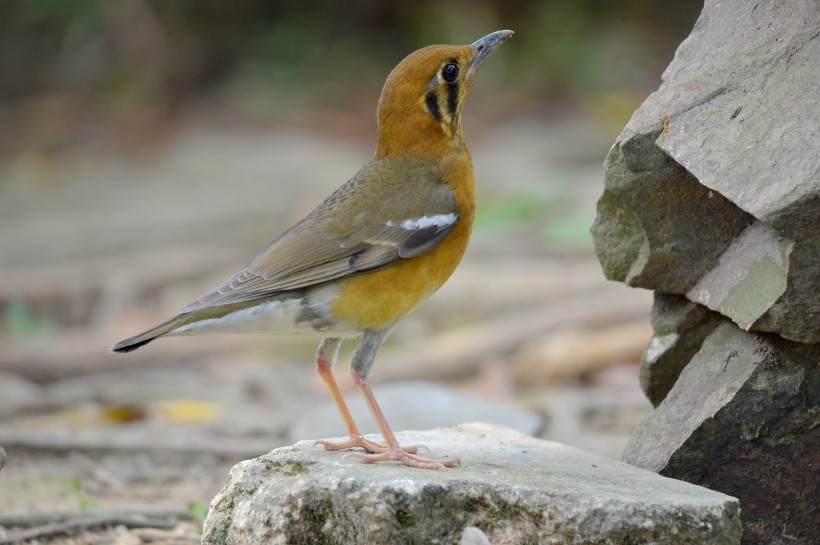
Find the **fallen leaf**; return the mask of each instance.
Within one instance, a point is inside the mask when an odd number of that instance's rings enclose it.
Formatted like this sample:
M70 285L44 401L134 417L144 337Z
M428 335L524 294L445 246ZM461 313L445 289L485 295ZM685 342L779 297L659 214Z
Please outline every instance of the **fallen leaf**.
M221 416L222 412L221 406L208 401L188 398L189 399L181 399L161 401L154 404L154 409L158 417L167 421L187 423L208 422L215 421Z

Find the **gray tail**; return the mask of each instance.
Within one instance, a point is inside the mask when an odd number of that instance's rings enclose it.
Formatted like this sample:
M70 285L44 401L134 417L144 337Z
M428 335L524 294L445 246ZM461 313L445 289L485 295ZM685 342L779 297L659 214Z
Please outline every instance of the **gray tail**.
M150 329L119 342L112 347L111 351L119 353L125 353L133 351L147 344L157 338L164 335L177 328L185 324L190 313L182 313Z

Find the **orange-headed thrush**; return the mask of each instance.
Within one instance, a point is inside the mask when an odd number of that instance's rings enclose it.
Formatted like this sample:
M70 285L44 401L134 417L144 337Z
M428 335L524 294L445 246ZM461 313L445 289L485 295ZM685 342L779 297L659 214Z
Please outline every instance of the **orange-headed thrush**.
M375 155L356 174L303 219L291 227L221 286L185 307L169 321L115 344L113 352L133 351L159 337L216 332L307 332L322 337L316 356L316 368L329 389L348 429L349 440L339 442L319 441L328 450L359 447L365 451L349 453L364 462L396 460L410 466L435 469L454 466L458 459L433 460L416 455L416 447L400 447L369 387L367 377L379 347L398 321L443 286L463 257L471 231L475 205L473 167L459 118L479 64L514 33L502 29L465 46L432 45L411 53L388 75L377 109L378 133ZM343 338L362 336L351 361L352 374L381 430L385 443L374 442L359 433L331 372Z

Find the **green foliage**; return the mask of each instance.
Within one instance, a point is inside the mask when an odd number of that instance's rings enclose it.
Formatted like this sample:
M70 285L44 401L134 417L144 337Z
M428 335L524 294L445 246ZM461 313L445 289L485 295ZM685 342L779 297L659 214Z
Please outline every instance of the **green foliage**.
M175 97L238 78L276 92L293 90L296 99L307 92L318 97L320 105L341 106L378 81L409 51L430 43L463 43L500 28L514 29L517 36L499 53L505 57L504 70L513 77L519 96L568 97L632 89L648 71L655 87L658 72L669 61L675 46L688 33L701 5L690 0L605 2L600 0L554 0L547 2L486 0L444 3L433 0L386 2L311 2L248 0L239 3L199 0L151 1L140 3L111 2L104 0L11 0L0 5L0 90L19 94L66 86L96 92L113 84L115 97L127 102ZM122 89L130 82L134 89Z
M68 486L78 499L80 511L87 511L98 507L98 503L87 495L85 493L79 480L75 478L68 478Z
M558 202L564 192L563 186L559 182L549 185L545 185L537 191L533 190L521 191L501 198L485 197L479 199L474 226L475 232L480 236L490 234L496 235L506 233L524 225L532 223Z
M203 502L199 500L193 500L188 503L187 508L189 513L193 519L199 523L203 523L208 513L208 506Z
M524 240L528 240L551 250L592 250L592 239L589 230L594 218L594 210L586 210L570 204L569 189L566 182L559 178L550 179L549 184L499 197L484 196L479 201L474 227L475 236L491 238L508 236L512 233Z
M48 336L53 331L51 325L39 318L28 303L19 300L10 302L5 308L3 314L3 321L6 329L12 334L31 339L36 339Z
M558 218L545 226L542 232L542 236L547 246L553 249L588 248L592 250L592 238L589 229L594 219L594 215L578 212Z

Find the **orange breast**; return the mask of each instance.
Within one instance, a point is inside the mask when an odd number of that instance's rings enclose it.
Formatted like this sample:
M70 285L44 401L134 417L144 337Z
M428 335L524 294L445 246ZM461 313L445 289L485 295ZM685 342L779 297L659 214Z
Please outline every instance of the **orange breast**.
M474 215L475 201L473 175L469 155L465 153L457 158L450 157L442 162L440 176L455 190L460 216L459 221L451 233L441 242L425 254L409 259L401 259L388 267L369 273L348 277L339 281L337 288L338 297L331 305L331 311L336 318L348 322L360 330L381 330L394 324L440 288L452 274L464 255L471 233Z

